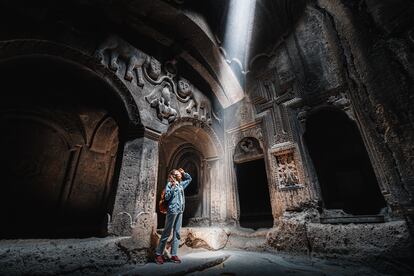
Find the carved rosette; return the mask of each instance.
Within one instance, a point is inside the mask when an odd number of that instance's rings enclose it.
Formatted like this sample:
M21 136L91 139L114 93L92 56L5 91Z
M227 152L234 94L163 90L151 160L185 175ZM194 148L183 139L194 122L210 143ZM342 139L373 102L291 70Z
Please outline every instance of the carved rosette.
M233 161L237 163L248 162L246 161L254 160L259 158L263 158L263 149L262 149L258 140L254 138L250 137L246 137L241 140L238 144L235 150L235 152L233 156Z
M260 121L259 124L255 124L247 128L243 128L235 131L227 132L227 148L233 151L241 140L248 137L252 137L257 139L262 145L263 143L263 136L262 129L260 125Z

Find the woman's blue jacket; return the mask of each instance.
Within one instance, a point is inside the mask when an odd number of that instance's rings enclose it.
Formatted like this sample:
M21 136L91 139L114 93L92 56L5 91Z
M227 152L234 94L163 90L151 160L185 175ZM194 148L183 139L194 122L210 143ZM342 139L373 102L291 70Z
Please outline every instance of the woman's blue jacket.
M184 176L181 182L177 183L173 188L172 185L169 181L166 186L165 197L166 202L167 200L168 206L167 213L175 214L182 213L183 213L185 206L185 199L184 190L190 183L192 179L190 175L188 173L184 173Z

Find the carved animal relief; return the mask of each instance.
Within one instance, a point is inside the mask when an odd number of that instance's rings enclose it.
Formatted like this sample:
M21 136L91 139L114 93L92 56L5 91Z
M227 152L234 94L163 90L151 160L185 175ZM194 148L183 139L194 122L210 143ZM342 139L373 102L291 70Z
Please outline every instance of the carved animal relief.
M121 68L125 68L125 73L123 74L123 78L131 83L135 76L137 85L142 87L144 85L144 81L142 68L144 64L149 61L149 56L133 47L133 46L124 41L118 37L112 35L107 38L99 47L95 54L95 55L101 62L109 67L113 71L120 74ZM109 56L109 58L105 58L105 54ZM121 61L122 61L124 65L121 65Z
M188 103L185 109L187 113L192 115L194 118L198 118L203 121L207 122L208 124L212 124L212 115L220 122L221 121L218 117L214 112L211 105L210 100L203 94L199 91L192 88L190 84L184 79L180 79L178 82L178 92L177 96L178 100L184 103Z
M177 117L177 111L171 107L171 102L172 88L169 83L165 83L162 85L157 87L147 96L145 98L150 105L152 107L157 109L157 115L160 120L167 119L169 123L173 122Z
M174 72L171 72L165 69L163 73L161 64L157 60L153 58L149 58L148 61L143 68L143 73L147 81L155 87L149 95L145 96L146 101L150 104L150 106L157 109L157 117L161 120L166 119L170 124L178 118L178 113L176 109L172 107L173 96L177 94L177 90L176 85L174 80L175 74Z
M174 95L179 102L187 104L185 108L186 113L208 124L212 124L212 115L220 122L221 122L217 115L213 112L210 100L203 94L199 91L195 89L184 79L177 80L177 70L175 61L166 62L163 66L155 59L138 50L134 47L116 36L112 35L107 38L99 47L95 54L98 59L111 70L112 70L131 83L135 77L137 86L143 87L146 81L156 87L145 98L152 108L157 109L157 117L162 121L165 119L170 123L176 120L179 115L178 111L172 107L172 102L175 101Z

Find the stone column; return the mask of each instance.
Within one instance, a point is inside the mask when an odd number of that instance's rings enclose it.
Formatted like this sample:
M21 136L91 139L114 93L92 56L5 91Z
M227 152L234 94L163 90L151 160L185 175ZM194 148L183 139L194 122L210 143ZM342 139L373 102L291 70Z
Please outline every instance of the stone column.
M207 160L207 166L209 171L210 177L210 201L211 199L210 206L210 219L212 224L216 224L224 222L226 214L226 190L225 183L223 180L223 176L222 172L223 164L222 160L219 158L211 158Z
M109 227L111 233L123 236L132 236L136 247L139 248L150 248L151 230L156 228L156 218L155 207L159 151L158 134L150 131L146 130L143 137L131 139L125 143L120 174L118 184L112 217Z

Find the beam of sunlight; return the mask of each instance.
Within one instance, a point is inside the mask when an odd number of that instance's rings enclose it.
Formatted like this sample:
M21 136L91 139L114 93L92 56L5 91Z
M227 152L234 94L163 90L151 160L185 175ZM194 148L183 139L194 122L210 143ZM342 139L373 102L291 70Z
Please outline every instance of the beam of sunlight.
M256 0L228 0L229 2L225 31L224 33L222 47L221 49L227 62L233 70L231 70L239 81L243 91L243 97L236 96L236 91L228 91L230 97L237 98L237 102L246 96L245 80L250 51L252 44L252 35L255 18ZM224 118L230 125L231 128L238 128L242 123L241 118L233 113L231 114L226 114L232 118Z
M247 70L247 66L249 55L249 50L251 45L252 31L256 4L256 0L230 0L228 10L226 26L223 41L223 45L224 53L228 63L229 63L233 66L239 67L240 72L234 72L239 73L245 74ZM239 74L237 77L241 80L245 77Z

